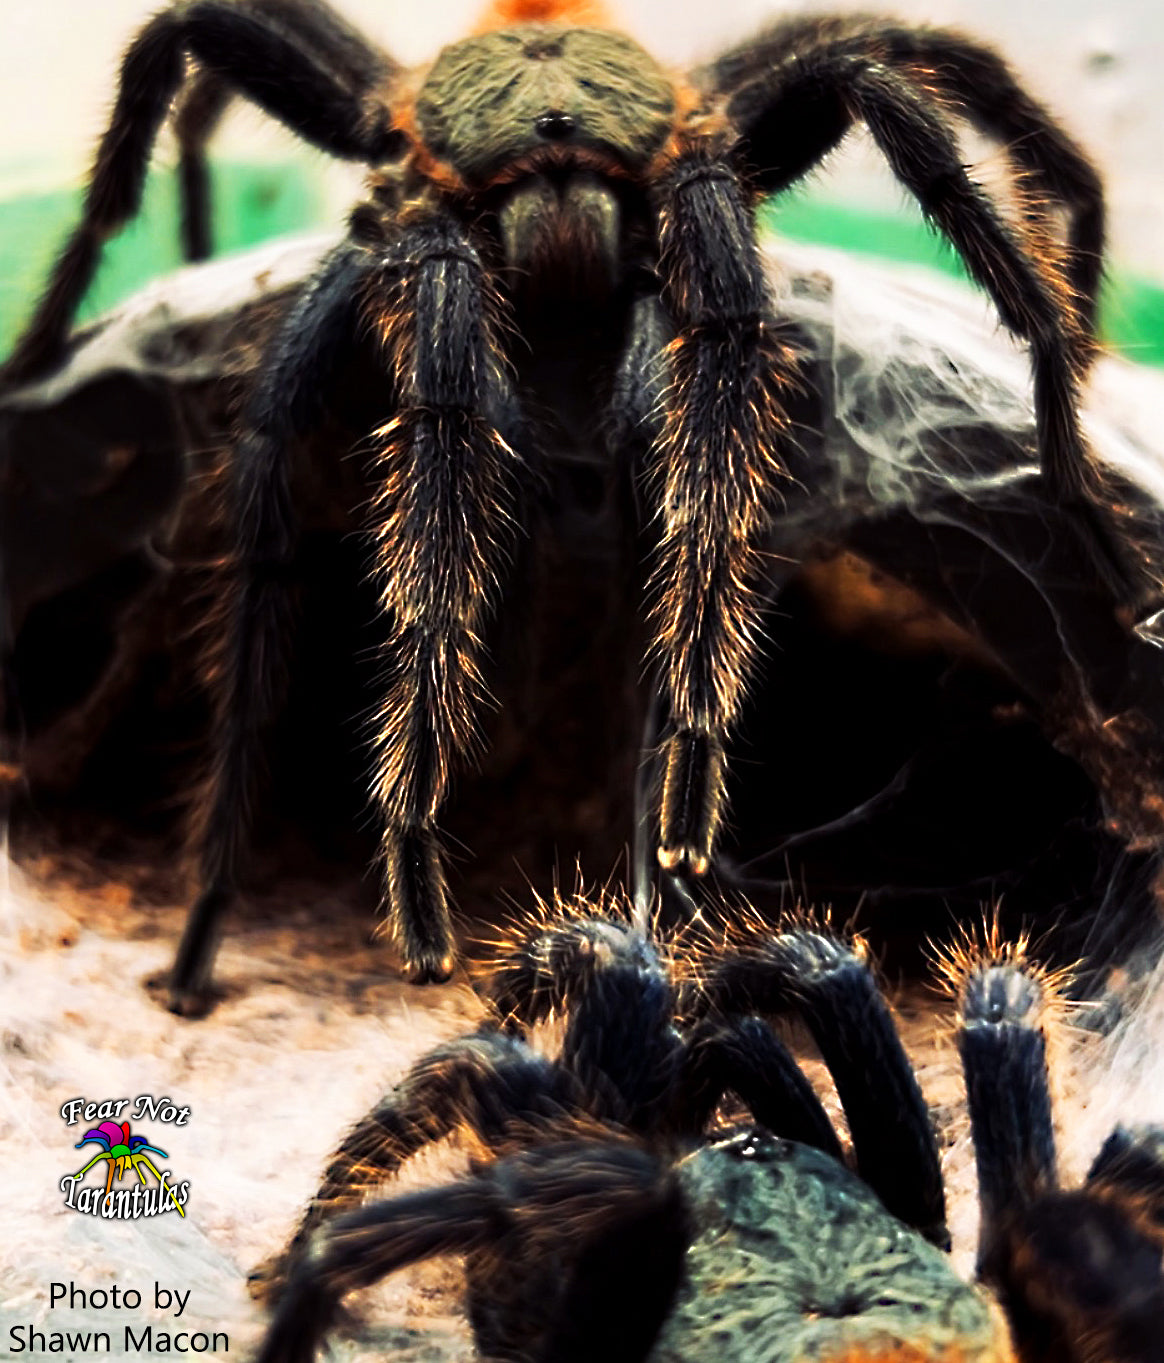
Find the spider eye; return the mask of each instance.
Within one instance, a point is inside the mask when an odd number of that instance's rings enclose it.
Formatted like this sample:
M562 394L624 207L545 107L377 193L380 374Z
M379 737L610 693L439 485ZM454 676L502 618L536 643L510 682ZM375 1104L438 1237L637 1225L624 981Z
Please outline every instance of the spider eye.
M542 138L555 141L564 140L572 135L575 129L575 121L571 115L559 110L551 110L539 116L535 122L535 129Z

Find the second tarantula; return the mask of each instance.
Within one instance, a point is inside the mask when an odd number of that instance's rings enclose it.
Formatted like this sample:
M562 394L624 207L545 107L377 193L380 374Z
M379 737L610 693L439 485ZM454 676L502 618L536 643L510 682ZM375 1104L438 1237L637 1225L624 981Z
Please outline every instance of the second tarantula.
M1043 1024L1055 987L1019 948L996 940L949 963L960 994L959 1042L968 1090L982 1209L978 1272L999 1297L1009 1330L983 1295L956 1279L936 1247L947 1245L942 1179L929 1115L884 1001L859 952L820 929L751 930L702 955L697 985L676 986L644 933L582 900L511 938L486 986L501 1023L431 1052L345 1139L287 1252L259 1280L278 1301L259 1363L311 1363L344 1295L420 1259L448 1253L465 1256L471 1320L481 1357L531 1362L602 1358L627 1363L688 1363L713 1356L727 1363L1043 1363L1150 1363L1164 1337L1164 1130L1117 1130L1104 1146L1080 1192L1057 1191ZM468 1179L359 1206L361 1197L427 1144L459 1131L471 1134L478 1152ZM837 1138L815 1094L763 1016L792 1013L805 1020L829 1068L847 1117L859 1179L842 1166ZM705 1143L708 1119L728 1092L764 1126ZM526 1028L556 1013L566 1020L560 1054L552 1060L530 1048Z
M232 896L287 640L287 569L295 549L290 449L322 420L339 377L362 364L372 449L368 525L385 628L383 697L375 719L373 794L382 822L383 897L412 980L447 979L456 954L437 821L454 769L472 751L487 690L485 628L503 584L507 547L542 457L580 457L639 484L656 544L649 620L662 709L657 857L666 872L699 876L708 871L722 814L725 745L760 655L766 560L782 497L815 482L797 452L791 410L802 381L796 348L782 329L756 240L756 200L797 183L859 122L1032 355L1039 460L1050 495L1072 516L1101 576L1126 600L1132 577L1091 503L1076 398L1088 362L1103 235L1100 185L1088 161L993 53L958 35L864 19L791 19L679 80L583 0L499 0L474 35L448 47L425 70L406 74L314 0L193 0L163 9L131 44L78 229L6 374L25 379L59 357L72 310L106 236L135 212L151 145L192 56L207 78L254 101L314 145L373 167L369 200L353 212L348 240L326 259L276 331L246 404L233 463L235 582L228 608L216 757L201 839L201 889L172 974L172 1007L197 1009L210 979L218 920ZM1005 145L1021 207L1009 217L963 168L954 123L961 119ZM548 408L558 420L547 452L539 423Z

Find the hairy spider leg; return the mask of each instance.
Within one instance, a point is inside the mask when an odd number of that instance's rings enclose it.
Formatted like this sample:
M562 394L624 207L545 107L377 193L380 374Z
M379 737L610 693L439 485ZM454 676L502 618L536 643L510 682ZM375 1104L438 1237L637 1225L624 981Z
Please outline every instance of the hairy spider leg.
M217 70L198 69L181 96L172 121L179 149L179 175L182 243L185 256L190 261L206 260L212 252L211 187L206 161L206 147L237 91L231 78ZM355 101L384 83L397 69L394 63L322 0L252 0L253 8L266 14L273 24L330 69L335 79L346 86Z
M1128 1128L1118 1126L1108 1138L1095 1159L1087 1176L1087 1188L1117 1198L1142 1231L1164 1249L1164 1128L1154 1125L1140 1125Z
M775 1136L813 1147L843 1163L843 1151L831 1122L816 1093L787 1048L764 1020L755 1016L721 1021L708 1019L697 1025L685 1040L685 1063L680 1086L685 1123L692 1131L704 1132L715 1110L728 1092L733 1093L743 1102L757 1122Z
M710 964L701 988L702 1006L718 1013L796 1014L804 1019L831 1075L847 1119L860 1176L875 1191L889 1211L942 1249L950 1247L939 1155L928 1108L885 1001L868 966L850 947L833 937L817 931L796 930L772 934L759 933L730 944L724 959Z
M340 158L376 163L386 160L402 139L391 128L388 110L344 85L300 36L280 28L261 5L244 0L195 0L174 5L154 16L133 41L123 59L113 114L97 152L80 220L57 261L45 293L0 376L5 386L25 381L60 362L75 311L94 276L104 242L139 211L149 158L158 130L184 80L187 54L312 144Z
M377 760L372 792L383 817L382 854L388 917L410 977L417 982L449 978L455 951L435 815L445 797L453 762L473 748L483 698L481 635L509 538L517 460L491 421L505 404L504 361L496 345L496 303L477 253L462 229L447 216L435 213L412 218L378 256L350 244L338 248L295 304L270 349L247 406L233 468L239 585L231 602L225 671L218 712L215 767L202 830L202 891L189 917L172 977L172 1007L181 1012L201 1008L215 949L215 926L232 896L262 749L262 731L275 703L289 620L285 575L293 552L294 520L289 488L288 445L319 416L320 394L367 322L376 330L395 395L395 412L375 436L372 542L374 570L387 622L385 699L374 716Z
M488 996L507 1025L531 1026L561 1011L570 1017L559 1061L577 1079L581 1093L602 1096L601 1105L587 1104L598 1117L612 1118L641 1133L660 1128L699 1137L725 1094L734 1092L760 1124L779 1137L800 1141L841 1159L841 1146L821 1103L783 1043L762 1019L752 1017L704 1022L681 1040L674 1029L675 993L649 940L636 929L609 919L589 917L515 935L511 950L501 955L491 970Z
M258 1268L250 1277L254 1293L272 1301L283 1291L289 1269L301 1257L317 1227L358 1205L371 1189L393 1177L414 1153L464 1128L488 1149L497 1153L519 1131L548 1126L580 1108L578 1088L560 1066L531 1050L522 1039L487 1029L438 1047L415 1063L403 1080L349 1132L327 1165L322 1182L285 1250Z
M450 213L420 208L401 224L374 285L369 311L398 391L394 417L375 436L373 475L378 487L372 506L373 569L388 626L384 699L375 716L373 793L383 818L382 857L388 917L411 981L442 981L452 974L456 952L435 818L446 797L453 767L480 744L478 717L486 701L483 629L495 600L513 529L519 459L497 430L511 404L505 358L500 348L501 304L472 240Z
M1016 1203L1026 1204L1056 1187L1057 1165L1046 1060L1046 1038L1041 1023L1045 999L1043 982L1014 964L985 964L965 980L959 999L960 1021L958 1037L974 1139L982 1220L979 1245L979 1271L988 1274L994 1251L992 1247L998 1223Z
M241 850L245 846L267 723L278 700L291 614L286 578L294 550L295 522L290 490L290 443L318 420L324 391L358 331L359 289L374 261L346 243L327 258L295 303L269 347L243 413L241 434L230 462L235 545L234 588L226 602L225 638L212 742L214 758L199 827L201 891L187 920L170 979L170 1007L189 1014L203 1008L217 944L217 924L234 896Z
M231 83L214 71L198 70L182 94L171 120L179 151L178 174L180 221L179 228L183 254L187 261L196 262L208 259L213 251L212 210L212 185L205 150L235 96Z
M6 856L10 816L14 799L23 778L21 759L21 713L12 664L14 642L11 605L3 556L0 552L0 851Z
M979 1274L1000 1293L1023 1363L1147 1363L1158 1358L1164 1331L1164 1282L1158 1224L1153 1236L1126 1206L1128 1186L1153 1188L1157 1199L1164 1184L1164 1133L1148 1127L1135 1134L1117 1131L1101 1151L1084 1190L1063 1193L1057 1188L1044 1029L1046 981L1026 961L985 961L965 974L960 993L958 1043L963 1063L979 1179L982 1220L979 1245Z
M836 118L863 121L898 179L915 197L926 219L948 239L975 281L992 300L1004 325L1030 346L1039 462L1050 494L1070 513L1108 587L1121 599L1135 598L1140 586L1088 496L1088 457L1079 421L1078 331L1062 284L1053 283L1046 266L1035 263L985 191L968 177L951 127L899 70L870 58L826 53L818 60L798 60L792 72L778 69L742 86L729 100L728 112L759 166L782 167L786 140L800 149L795 176L769 171L770 189L787 188L836 143ZM805 108L823 106L834 110L833 120L824 119L815 157L805 145Z
M367 1286L408 1264L441 1254L488 1255L506 1240L522 1246L535 1265L560 1254L577 1255L578 1246L598 1235L597 1247L609 1253L624 1235L639 1257L632 1264L587 1253L566 1289L566 1301L593 1303L588 1320L570 1316L584 1347L551 1333L529 1357L544 1361L601 1357L624 1363L638 1363L645 1357L677 1291L687 1240L681 1195L676 1178L651 1155L630 1142L574 1143L544 1147L504 1159L468 1179L441 1189L405 1195L344 1215L324 1228L295 1267L257 1357L257 1363L311 1363L341 1299L348 1291ZM481 1343L496 1355L515 1341L488 1336ZM531 1323L518 1314L507 1318L531 1331ZM546 1311L547 1301L527 1302L532 1311ZM526 1284L507 1284L520 1297Z
M330 1162L321 1185L286 1251L260 1268L253 1279L262 1295L276 1296L314 1229L360 1200L370 1188L392 1176L417 1150L464 1127L494 1155L532 1128L551 1129L573 1117L640 1133L698 1137L726 1091L734 1092L760 1123L782 1137L800 1140L840 1159L840 1145L821 1105L785 1048L760 1018L717 1021L698 1026L690 1040L680 1039L673 1025L675 996L649 943L637 931L610 919L582 919L515 934L509 950L500 957L488 996L510 1027L535 1025L561 1010L569 1017L560 1057L551 1063L511 1032L487 1030L444 1046L418 1061L403 1081L349 1133Z
M699 146L680 150L655 186L663 301L677 330L667 354L669 386L663 429L654 458L654 499L662 529L652 588L653 649L669 711L669 735L664 744L658 859L664 870L703 875L708 869L722 813L726 734L737 719L762 636L764 542L778 506L779 484L787 476L781 456L790 434L786 400L800 383L796 355L773 324L752 213L734 170L726 159Z
M696 78L716 94L730 94L771 68L780 85L793 78L797 64L849 56L891 65L923 97L936 94L951 112L999 143L1009 160L1031 187L1056 201L1067 215L1067 273L1078 323L1089 339L1094 337L1105 240L1105 208L1101 178L1085 153L1044 107L1021 87L1006 62L994 51L953 30L904 27L890 19L838 15L789 18L718 58ZM815 101L806 90L802 119L789 118L780 132L781 157L778 167L760 167L757 186L767 193L799 178L820 159L817 140L797 135L800 129L818 128L830 138L824 149L837 145L851 121L842 101L826 91ZM1094 353L1088 344L1080 357L1085 364Z

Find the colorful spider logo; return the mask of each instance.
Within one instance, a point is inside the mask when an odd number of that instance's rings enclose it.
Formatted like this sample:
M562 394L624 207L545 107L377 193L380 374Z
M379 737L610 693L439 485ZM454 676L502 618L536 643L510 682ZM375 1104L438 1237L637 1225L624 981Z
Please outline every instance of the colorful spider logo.
M147 1184L141 1166L149 1170L169 1194L181 1216L185 1216L184 1210L178 1202L173 1189L167 1186L146 1152L156 1153L165 1158L169 1158L165 1151L150 1145L143 1135L130 1135L130 1123L116 1123L107 1119L96 1128L89 1130L75 1148L80 1148L88 1142L98 1142L103 1148L103 1152L95 1156L74 1177L79 1180L95 1164L102 1160L110 1161L105 1194L110 1193L114 1177L120 1182L128 1168L133 1168L142 1184Z

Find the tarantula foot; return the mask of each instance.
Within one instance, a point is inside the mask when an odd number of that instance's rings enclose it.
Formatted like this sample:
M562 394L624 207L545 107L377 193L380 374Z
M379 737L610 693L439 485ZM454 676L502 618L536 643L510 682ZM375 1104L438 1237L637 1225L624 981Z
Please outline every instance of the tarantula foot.
M233 897L233 891L229 886L212 882L200 894L190 913L166 988L166 1006L170 1012L189 1018L197 1018L207 1015L217 997L211 985L211 972L217 945L217 926L222 913Z
M670 847L660 845L657 852L657 858L661 868L670 873L681 874L685 871L696 876L704 876L710 868L711 860L709 855L690 846Z
M247 1290L252 1299L266 1306L275 1306L286 1285L288 1262L287 1253L279 1252L269 1256L256 1265L247 1275Z
M166 1001L166 1008L172 1013L192 1020L196 1020L206 1016L213 1008L215 999L206 991L180 989L171 982Z
M1091 1189L1106 1189L1109 1195L1137 1214L1137 1219L1148 1226L1152 1239L1164 1239L1164 1128L1152 1124L1130 1127L1118 1126L1105 1141L1088 1174L1087 1183Z
M440 852L436 836L431 828L424 827L389 832L385 839L386 881L390 928L401 949L404 976L413 984L440 983L450 979L456 964L456 949Z
M722 742L714 734L682 729L666 743L661 810L660 840L657 854L660 867L669 872L704 876L710 868L712 851L722 809L725 756Z
M404 969L405 978L412 984L420 985L447 982L451 977L455 967L455 955L451 952L426 947L416 955L410 954L405 962Z

